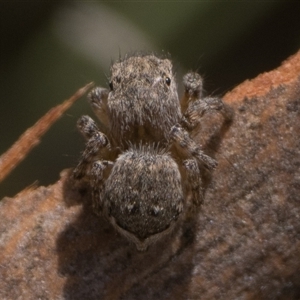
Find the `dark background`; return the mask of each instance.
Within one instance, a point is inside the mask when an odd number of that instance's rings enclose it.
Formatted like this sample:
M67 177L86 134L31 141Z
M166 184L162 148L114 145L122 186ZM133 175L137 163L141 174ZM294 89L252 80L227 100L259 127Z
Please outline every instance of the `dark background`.
M295 1L187 1L183 2L167 1L154 2L144 1L79 1L29 1L1 1L0 6L0 79L1 102L0 117L0 153L5 152L27 128L31 126L48 110L70 96L79 88L91 81L95 81L97 85L106 86L110 62L129 51L142 50L170 53L175 65L179 85L183 73L191 69L197 70L205 77L205 88L208 94L221 95L233 88L244 80L253 78L260 73L274 69L285 59L296 52L300 47L300 3ZM59 178L59 173L61 169L75 166L84 147L84 142L76 129L76 122L80 115L85 114L93 115L85 99L80 99L51 129L42 139L42 143L0 184L0 199L4 196L11 196L37 180L44 185L52 183Z

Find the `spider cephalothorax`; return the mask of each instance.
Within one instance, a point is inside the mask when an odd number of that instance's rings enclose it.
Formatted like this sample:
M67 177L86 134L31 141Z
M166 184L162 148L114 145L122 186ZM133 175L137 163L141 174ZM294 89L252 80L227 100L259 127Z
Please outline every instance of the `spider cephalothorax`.
M180 104L178 97L177 88L170 60L157 58L153 55L133 55L113 64L111 68L110 90L96 87L89 95L90 103L100 121L99 126L88 116L81 117L78 122L78 128L87 140L86 148L79 163L74 171L74 178L86 180L92 188L93 205L96 213L105 215L119 232L135 243L139 250L144 250L156 240L171 231L185 210L186 204L199 205L202 201L201 168L212 169L217 165L215 160L203 152L200 147L191 137L195 135L202 116L208 111L218 111L228 118L227 112L221 98L202 98L202 80L199 74L191 72L184 77L185 94Z

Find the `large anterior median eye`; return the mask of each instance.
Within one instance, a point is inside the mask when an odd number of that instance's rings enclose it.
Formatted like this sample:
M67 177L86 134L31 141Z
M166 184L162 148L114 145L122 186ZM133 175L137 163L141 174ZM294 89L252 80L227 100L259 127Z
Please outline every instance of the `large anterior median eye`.
M169 87L171 83L171 79L170 78L166 76L165 78L165 82Z

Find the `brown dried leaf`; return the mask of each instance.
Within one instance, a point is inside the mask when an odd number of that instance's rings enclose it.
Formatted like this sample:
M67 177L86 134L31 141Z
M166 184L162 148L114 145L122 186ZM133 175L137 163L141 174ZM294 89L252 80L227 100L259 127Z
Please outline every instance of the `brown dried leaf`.
M205 200L196 219L187 221L171 236L153 246L146 252L137 252L134 246L116 233L108 223L92 213L88 194L85 189L76 187L69 178L67 170L63 172L60 180L52 186L26 190L20 193L13 199L5 198L0 205L1 222L0 227L0 294L2 299L16 299L20 297L27 299L190 299L300 299L300 207L299 203L300 175L299 137L300 127L300 51L274 71L260 75L256 79L243 83L225 96L225 100L232 106L235 112L234 121L219 142L216 157L220 164L212 176L212 181L206 191Z
M33 148L39 144L40 139L43 135L62 115L74 102L85 94L91 87L94 83L90 83L85 86L77 91L73 96L66 100L61 104L56 106L51 109L31 127L24 132L19 138L10 148L10 149L0 156L0 182L22 161Z

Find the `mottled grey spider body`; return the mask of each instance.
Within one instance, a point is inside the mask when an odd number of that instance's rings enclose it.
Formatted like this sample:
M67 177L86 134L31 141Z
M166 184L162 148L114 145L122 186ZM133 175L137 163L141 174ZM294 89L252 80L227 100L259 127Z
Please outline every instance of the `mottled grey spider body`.
M184 78L185 94L180 104L178 97L176 82L173 74L171 61L167 59L160 59L153 55L135 55L113 64L111 70L110 90L96 87L88 96L93 109L100 121L99 128L90 117L84 116L79 119L78 128L87 140L86 148L78 165L74 170L74 178L86 180L91 186L94 209L96 213L105 215L119 232L135 243L138 250L144 250L156 240L171 231L188 205L199 205L202 201L201 168L213 169L217 165L216 161L204 153L189 135L198 127L202 115L209 110L217 110L226 116L227 112L220 98L202 98L202 78L196 73L188 73Z

